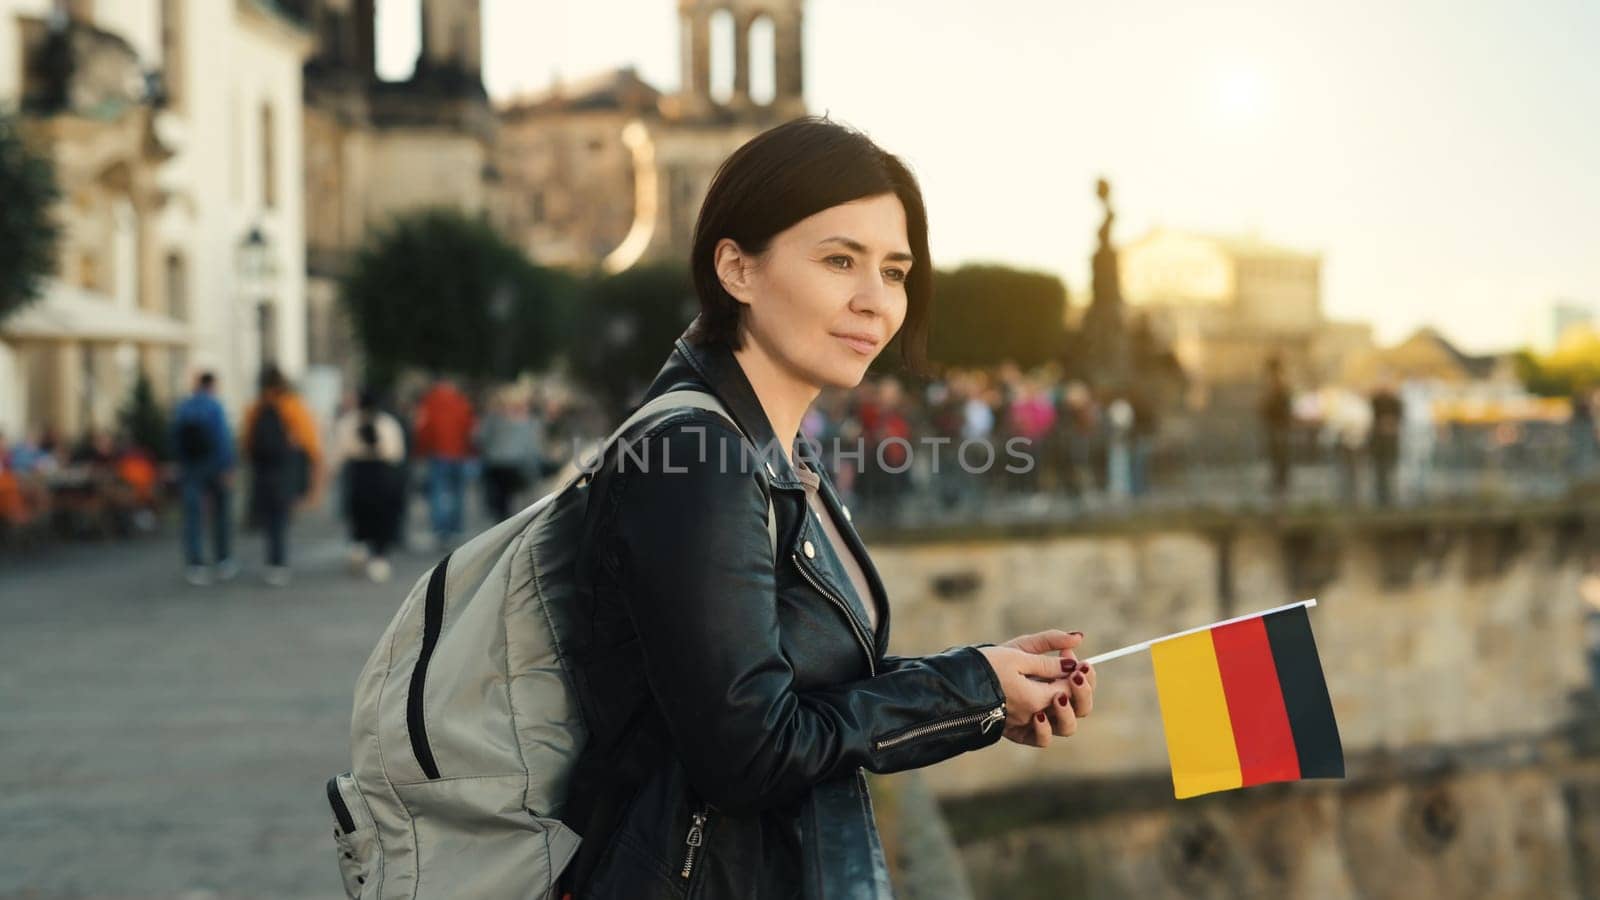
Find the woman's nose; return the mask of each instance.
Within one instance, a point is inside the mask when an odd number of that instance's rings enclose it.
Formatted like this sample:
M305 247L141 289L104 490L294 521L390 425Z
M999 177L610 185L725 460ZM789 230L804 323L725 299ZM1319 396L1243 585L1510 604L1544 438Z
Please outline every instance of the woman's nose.
M852 308L864 312L880 312L887 297L888 289L881 276L874 272L863 278L862 283L858 285L851 304Z

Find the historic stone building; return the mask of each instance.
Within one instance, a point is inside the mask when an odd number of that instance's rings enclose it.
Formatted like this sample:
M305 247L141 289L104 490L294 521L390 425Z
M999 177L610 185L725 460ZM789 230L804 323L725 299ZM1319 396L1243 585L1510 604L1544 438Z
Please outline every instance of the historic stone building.
M1158 228L1119 250L1122 289L1131 311L1148 316L1155 331L1169 343L1198 387L1213 402L1252 398L1270 356L1282 356L1294 381L1313 384L1339 379L1342 358L1372 347L1370 325L1327 320L1321 306L1321 256L1268 243L1254 237L1222 237Z
M402 82L383 82L375 76L374 0L305 0L305 17L318 45L304 71L305 186L310 360L347 367L353 357L337 306L337 279L352 251L399 212L440 205L485 215L540 264L619 271L642 261L684 257L700 202L716 168L733 149L767 126L803 113L801 51L802 0L680 0L683 75L681 91L665 95L627 67L555 86L491 109L481 78L481 9L479 0L420 0L421 47L414 75ZM727 74L726 83L713 85L713 69Z
M682 78L679 92L664 95L625 68L507 103L499 111L500 131L494 160L502 179L498 219L504 229L538 262L619 271L641 261L685 258L700 203L717 167L735 148L768 126L804 114L802 48L803 0L679 0ZM727 74L725 82L713 84L714 71Z
M424 0L420 3L421 47L413 75L403 82L380 82L375 71L375 13L373 0L305 0L305 15L318 43L304 73L305 180L310 359L319 364L348 362L348 340L336 310L337 279L347 258L370 234L398 213L422 207L445 206L476 214L488 210L494 181L491 162L494 121L481 77L481 13L479 0Z
M69 439L90 427L111 428L134 378L143 370L166 399L184 390L190 372L203 366L219 373L224 400L235 409L252 392L256 369L269 359L296 373L303 365L303 214L300 182L300 71L311 43L299 20L276 4L252 0L0 0L0 102L21 107L27 132L52 159L61 193L57 269L40 300L0 324L0 426L11 432L50 426Z

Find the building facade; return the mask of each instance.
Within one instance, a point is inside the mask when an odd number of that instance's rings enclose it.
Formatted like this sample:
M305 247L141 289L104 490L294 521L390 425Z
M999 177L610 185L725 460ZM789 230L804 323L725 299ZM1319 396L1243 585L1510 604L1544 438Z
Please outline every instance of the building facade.
M159 397L169 400L184 390L192 373L204 367L218 373L224 402L235 411L250 396L259 366L272 360L293 374L304 366L304 216L301 184L300 71L312 42L297 18L268 0L0 0L0 45L16 52L0 53L0 101L20 107L28 134L53 161L62 195L56 215L63 228L55 274L41 299L0 324L0 423L12 433L49 427L65 437L115 425L116 413L140 371L150 377Z
M1217 398L1237 392L1242 400L1254 395L1270 357L1282 358L1293 381L1315 384L1338 379L1343 359L1372 347L1370 325L1330 321L1321 310L1321 256L1275 245L1252 237L1221 237L1167 229L1156 229L1119 250L1122 291L1132 314L1146 316L1155 332L1169 344L1201 390Z
M803 0L679 0L682 75L678 92L666 94L643 82L632 69L621 69L506 103L498 111L500 131L495 160L501 179L500 224L535 261L616 272L645 261L686 260L698 209L717 168L732 151L765 128L805 114L802 50ZM728 76L714 85L714 71Z
M373 0L305 0L307 24L316 36L316 49L305 66L303 117L304 130L308 304L308 358L315 364L352 372L351 338L337 307L338 280L350 256L375 231L403 212L428 207L449 207L473 214L488 212L496 180L490 155L496 127L481 77L481 14L479 0L424 0L420 3L421 47L413 75L404 81L380 81L375 70L375 12Z

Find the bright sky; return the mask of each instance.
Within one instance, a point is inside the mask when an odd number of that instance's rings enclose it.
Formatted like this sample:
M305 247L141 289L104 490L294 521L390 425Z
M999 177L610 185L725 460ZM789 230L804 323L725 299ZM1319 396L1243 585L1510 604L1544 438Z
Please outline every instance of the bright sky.
M930 210L932 250L940 266L971 260L997 261L1056 272L1067 282L1074 305L1087 302L1089 257L1100 215L1093 182L1102 173L1112 181L1119 242L1135 239L1155 224L1217 232L1257 232L1263 239L1324 253L1324 308L1332 318L1372 321L1381 341L1399 340L1422 324L1435 324L1470 350L1502 349L1528 342L1550 303L1563 298L1600 306L1600 77L1600 2L1577 0L1507 3L1496 0L1255 0L1226 4L1065 0L808 0L805 37L806 97L810 110L853 124L908 161L921 179ZM484 0L486 86L496 99L628 63L663 91L678 86L678 33L674 0ZM417 0L379 0L379 71L387 78L407 75L417 53Z

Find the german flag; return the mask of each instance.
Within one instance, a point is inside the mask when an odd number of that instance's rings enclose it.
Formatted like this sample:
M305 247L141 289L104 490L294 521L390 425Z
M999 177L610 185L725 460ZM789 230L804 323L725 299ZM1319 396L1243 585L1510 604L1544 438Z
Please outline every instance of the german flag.
M1341 742L1305 606L1227 623L1153 643L1151 651L1175 792L1177 799L1265 783L1313 778L1343 778L1345 773Z

